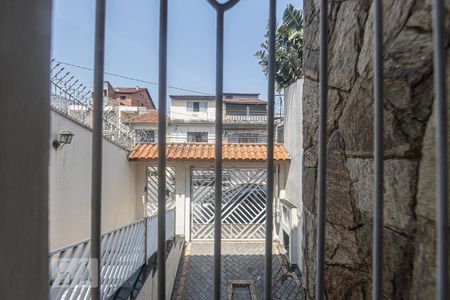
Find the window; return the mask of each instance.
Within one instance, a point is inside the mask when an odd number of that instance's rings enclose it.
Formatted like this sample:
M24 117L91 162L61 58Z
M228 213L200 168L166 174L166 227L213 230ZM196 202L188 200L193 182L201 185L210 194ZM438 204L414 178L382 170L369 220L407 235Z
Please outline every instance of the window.
M200 110L200 103L198 102L194 102L193 105L193 111L195 112L199 112Z
M126 96L122 95L120 97L121 100L126 100Z
M208 133L206 132L187 132L187 141L190 142L208 142Z
M136 132L136 139L138 143L148 143L155 142L155 131L153 130L137 129Z
M232 133L234 132L226 134L227 140L230 143L265 143L266 141L266 135L258 133L245 132L243 133Z
M205 112L207 111L208 103L206 102L200 102L192 101L188 101L187 104L187 111L196 112Z

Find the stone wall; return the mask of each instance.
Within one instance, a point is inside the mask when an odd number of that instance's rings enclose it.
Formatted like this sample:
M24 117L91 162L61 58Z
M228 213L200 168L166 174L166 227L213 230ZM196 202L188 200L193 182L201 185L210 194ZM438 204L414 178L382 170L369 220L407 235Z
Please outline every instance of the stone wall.
M385 154L384 265L384 299L434 299L434 279L435 225L434 192L435 188L434 165L433 72L432 63L431 0L384 0L384 72ZM370 299L371 281L371 242L373 174L373 139L372 26L373 14L371 0L329 0L329 94L327 130L328 142L326 255L325 282L327 299ZM308 298L314 299L316 231L318 115L319 17L319 0L304 0L305 24L305 40L304 65L305 77L303 101L303 143L304 153L303 176L303 258L302 271ZM446 29L450 30L450 1L446 0ZM447 77L450 71L447 63ZM448 53L450 63L450 47Z

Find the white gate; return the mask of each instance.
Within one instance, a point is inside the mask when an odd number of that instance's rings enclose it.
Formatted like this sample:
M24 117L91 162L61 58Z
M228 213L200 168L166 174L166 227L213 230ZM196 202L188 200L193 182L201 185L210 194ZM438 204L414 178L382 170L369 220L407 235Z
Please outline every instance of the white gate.
M146 193L147 197L146 210L147 216L151 216L157 214L158 206L158 178L157 167L147 167L147 176ZM175 169L171 167L166 167L166 211L175 207Z
M267 174L264 169L228 169L223 169L223 176L222 187L223 191L222 206L222 239L227 240L243 239L250 240L255 240L264 239L265 235L266 193ZM214 213L215 177L214 170L210 169L193 168L191 185L192 193L192 239L197 239L206 240L214 238Z

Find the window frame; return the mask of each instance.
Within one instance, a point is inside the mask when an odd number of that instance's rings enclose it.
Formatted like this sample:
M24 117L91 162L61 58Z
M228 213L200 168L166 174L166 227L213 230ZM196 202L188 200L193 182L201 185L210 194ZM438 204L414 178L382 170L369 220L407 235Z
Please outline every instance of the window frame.
M136 134L137 142L140 143L154 143L156 140L156 134L154 129L136 129Z
M200 131L202 132L196 131L188 131L187 134L187 142L198 143L207 143L208 141L209 133L205 131Z

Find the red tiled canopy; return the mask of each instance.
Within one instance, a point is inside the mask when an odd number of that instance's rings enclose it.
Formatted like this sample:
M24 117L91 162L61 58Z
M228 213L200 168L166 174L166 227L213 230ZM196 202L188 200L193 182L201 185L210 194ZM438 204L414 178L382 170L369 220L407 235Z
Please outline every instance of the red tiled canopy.
M213 160L215 156L215 144L199 143L172 143L166 145L166 158L169 160ZM267 152L267 144L252 144L236 143L234 144L228 143L223 145L223 160L248 161L266 161ZM158 157L158 147L156 143L137 144L129 155L129 159L134 161L143 160L156 160ZM283 144L274 144L274 160L281 161L291 160L290 159L289 155Z

